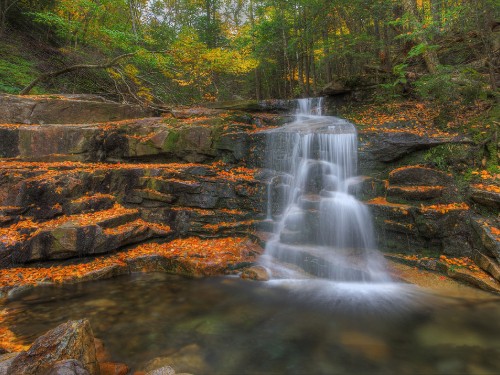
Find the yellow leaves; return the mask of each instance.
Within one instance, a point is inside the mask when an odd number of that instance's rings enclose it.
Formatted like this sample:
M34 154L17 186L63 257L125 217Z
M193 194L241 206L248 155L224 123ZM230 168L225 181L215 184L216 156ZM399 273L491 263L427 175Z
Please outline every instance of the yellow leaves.
M172 45L172 56L174 64L173 74L174 80L180 87L192 86L196 87L202 94L205 100L211 101L216 100L216 92L210 92L209 87L212 85L215 74L243 75L258 66L258 61L250 56L250 51L242 50L238 51L226 48L209 48L206 44L199 40L198 34L193 30L189 29L185 29L179 36L177 41Z
M5 309L0 310L0 348L7 350L9 352L18 352L22 351L27 350L29 346L22 344L18 338L15 335L8 327L6 323L6 319L9 312Z
M120 76L119 72L112 68L107 68L106 71L110 76L111 78L115 80L119 80L121 78L121 74Z
M500 187L495 185L476 184L472 185L472 187L477 189L488 191L496 193L500 193ZM478 172L474 173L473 171L472 174L479 174Z
M450 211L459 210L468 210L469 206L465 203L458 203L454 202L456 203L446 204L440 204L425 206L421 205L421 210L425 212L428 211L436 211L442 214L444 214Z
M109 194L95 193L90 195L88 194L81 197L72 201L74 203L79 203L96 201L100 199L106 199L104 198L114 199L114 196Z
M410 212L408 211L410 207L409 205L401 204L389 202L387 200L385 197L377 197L367 202L367 204L380 205L390 207L392 207L394 211L398 211L406 215Z
M233 237L203 240L197 237L192 237L174 240L168 243L154 243L144 244L123 252L114 255L102 256L77 264L63 265L57 265L45 268L27 267L0 269L0 285L6 286L35 285L42 281L51 281L56 283L73 282L92 272L111 266L127 266L127 261L150 255L157 255L169 259L182 259L184 265L192 268L193 272L200 274L212 274L224 272L228 265L245 260L251 260L255 257L248 248L248 239L243 237ZM170 227L159 224L143 223L168 231ZM139 219L136 223L141 223Z
M64 215L54 219L40 223L34 222L29 218L26 218L6 228L0 228L0 242L7 246L11 246L19 242L25 241L31 237L39 233L43 230L50 230L70 222L82 226L95 224L103 220L130 213L134 213L138 211L134 209L127 209L116 203L112 208L107 210L89 213L68 216ZM60 204L55 204L54 209L61 209ZM26 229L31 229L29 234L26 233Z
M422 136L439 137L451 136L455 134L449 132L440 130L436 128L435 123L440 115L441 108L434 103L411 100L399 101L401 102L388 103L383 106L378 106L370 105L365 107L360 111L352 115L347 114L346 117L355 123L366 126L363 131L381 131L391 133L404 131L413 133ZM454 113L449 115L454 119L447 124L448 129L455 129L462 125L471 122L473 118L482 113L485 109L486 103L478 102L474 107L466 107L459 104L453 105ZM387 126L385 125L400 123L400 127Z

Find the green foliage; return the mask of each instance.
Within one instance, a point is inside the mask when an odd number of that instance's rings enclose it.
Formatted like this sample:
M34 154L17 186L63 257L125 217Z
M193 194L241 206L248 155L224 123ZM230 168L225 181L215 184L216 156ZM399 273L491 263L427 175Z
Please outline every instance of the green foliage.
M0 92L3 92L12 94L16 94L25 86L34 79L36 75L36 71L32 63L21 55L17 49L0 42Z
M472 160L469 160L469 151L467 145L457 144L446 144L444 145L436 146L427 151L424 155L424 161L433 163L438 169L446 171L450 170L450 168L455 167L460 163L462 163L465 161L472 162Z
M314 95L320 92L327 84L341 82L349 88L364 87L379 87L376 97L381 101L411 95L447 104L457 101L470 102L494 93L487 91L488 77L487 66L472 64L476 70L467 67L473 58L479 60L494 53L491 21L500 17L496 0L479 0L475 2L448 2L424 0L416 2L349 0L147 0L20 0L10 16L11 26L31 23L33 37L58 49L62 54L46 65L59 67L76 62L99 62L127 52L144 51L102 75L94 74L95 88L102 82L101 90L121 100L189 102L204 100L230 99L235 95L249 97L284 97ZM73 91L82 87L92 90L92 85L75 83L83 76L59 77L56 86L61 90ZM4 80L0 90L12 92L16 86ZM20 75L26 76L27 64L19 63ZM164 54L147 54L147 50L168 51ZM425 74L442 64L437 74ZM4 63L3 72L13 70Z
M485 98L486 94L486 84L480 74L476 71L470 68L460 70L449 66L440 66L438 73L426 75L421 78L414 83L417 94L424 100L435 100L443 104L449 105L455 102L473 103L477 99Z

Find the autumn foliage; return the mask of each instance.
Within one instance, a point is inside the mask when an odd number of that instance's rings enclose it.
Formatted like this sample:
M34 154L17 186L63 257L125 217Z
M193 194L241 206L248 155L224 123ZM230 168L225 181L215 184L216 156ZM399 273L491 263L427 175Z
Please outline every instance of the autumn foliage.
M240 237L233 237L201 240L198 236L189 238L177 239L167 243L155 243L143 244L128 250L111 255L100 256L95 258L78 261L73 264L64 265L60 264L52 265L17 267L0 270L0 284L3 288L24 285L36 285L41 282L62 283L68 283L77 282L91 273L108 267L117 266L127 268L130 261L143 257L156 256L171 260L190 270L192 275L213 275L227 272L229 266L235 266L239 263L252 261L260 251L260 247L252 243L248 238Z

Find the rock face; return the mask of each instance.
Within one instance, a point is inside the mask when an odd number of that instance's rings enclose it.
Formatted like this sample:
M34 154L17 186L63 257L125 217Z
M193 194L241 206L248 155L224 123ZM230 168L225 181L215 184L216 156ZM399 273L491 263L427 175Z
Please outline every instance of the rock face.
M272 197L272 215L280 215L285 181L275 177L266 169L266 129L276 127L290 120L289 116L266 114L261 111L281 112L290 108L290 102L246 103L218 103L212 108L176 109L169 116L142 118L153 114L140 108L108 102L96 96L19 97L6 95L0 98L0 267L8 267L20 263L75 258L107 253L147 241L168 240L177 236L194 236L209 237L247 235L252 229L271 230L265 221L268 186ZM475 257L493 274L498 263L498 221L494 219L499 207L499 188L478 184L464 190L462 182L437 168L440 158L430 162L428 152L459 145L461 151L455 156L462 171L468 170L475 161L469 158L472 147L461 138L439 132L428 136L414 127L395 127L391 125L382 130L367 128L359 130L359 170L364 177L351 184L350 189L369 205L373 212L380 249L411 254L424 252ZM145 260L127 266L131 269L144 269L154 262L159 268L182 269L148 253ZM119 266L104 269L88 277L100 278L125 272ZM302 202L309 213L317 210L315 199L305 197ZM266 276L254 270L246 272L245 277L260 279ZM296 232L284 233L291 242Z
M33 343L29 350L18 355L13 361L9 370L9 374L14 375L35 375L42 374L48 371L52 374L65 374L65 371L74 371L74 373L84 375L86 370L90 375L99 374L99 366L96 357L93 333L88 320L80 320L78 321L70 321L59 326L40 337ZM60 363L68 360L77 360L69 362Z
M477 265L497 280L499 261L496 255L500 245L498 214L500 186L493 180L481 180L467 188L462 173L476 167L481 161L474 153L474 148L470 142L459 137L437 133L429 136L413 129L407 130L384 125L377 131L360 129L360 171L367 176L353 188L372 210L380 250L389 252L418 255L424 254L437 257L442 254L454 257L469 257L475 260ZM447 163L453 173L446 173L436 167ZM488 176L483 173L482 179Z
M16 157L16 161L3 159L0 167L0 267L29 262L74 258L107 253L135 244L154 239L169 239L175 236L197 235L209 237L247 232L264 215L266 186L257 169L247 168L263 165L265 138L258 130L279 124L281 117L273 115L250 115L239 112L228 113L214 109L173 110L175 116L92 123L96 118L87 116L84 124L28 124L31 120L21 121L17 124L0 124L0 158ZM8 110L31 101L49 103L58 108L59 101L87 101L107 105L111 103L93 98L21 98L9 96L4 98ZM12 114L5 114L0 123L7 122ZM28 116L21 111L19 117Z
M364 131L360 132L361 138L361 142L360 157L361 161L373 162L373 161L386 163L396 161L407 155L416 151L425 150L440 145L449 143L458 142L460 138L450 137L430 137L402 130L396 131L388 132L378 132Z
M5 142L0 142L0 157L15 157L29 161L51 161L66 160L91 162L143 160L147 162L156 161L182 161L198 163L224 159L227 162L239 162L245 160L246 165L255 165L262 164L261 155L257 155L252 152L251 147L256 147L261 135L253 132L259 126L265 126L257 117L243 118L248 123L242 123L236 120L217 118L222 113L216 113L213 118L188 119L182 120L174 118L153 118L107 122L96 124L85 122L70 125L44 124L0 124L0 135Z
M0 95L0 117L2 123L41 124L67 124L97 122L113 121L134 118L149 117L153 115L153 111L136 106L111 102L107 101L100 97L93 95L64 95L42 96L28 96Z
M438 201L441 203L450 203L454 201L457 193L457 189L454 185L452 176L438 170L431 168L419 166L408 166L393 170L389 173L387 191L387 199L392 202L396 202L401 201L405 202Z

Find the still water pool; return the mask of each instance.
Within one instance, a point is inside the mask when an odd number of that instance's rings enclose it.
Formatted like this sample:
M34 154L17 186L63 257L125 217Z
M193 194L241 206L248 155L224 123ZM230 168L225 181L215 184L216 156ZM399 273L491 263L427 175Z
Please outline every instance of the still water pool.
M40 287L7 303L12 331L28 343L48 330L67 320L89 318L95 335L102 339L116 361L127 363L135 371L172 364L177 371L196 374L498 374L500 370L500 301L492 295L480 298L449 298L430 295L419 289L401 284L342 284L325 281L283 281L267 283L249 282L233 278L190 279L165 274L153 273L128 276L102 281L62 287Z

